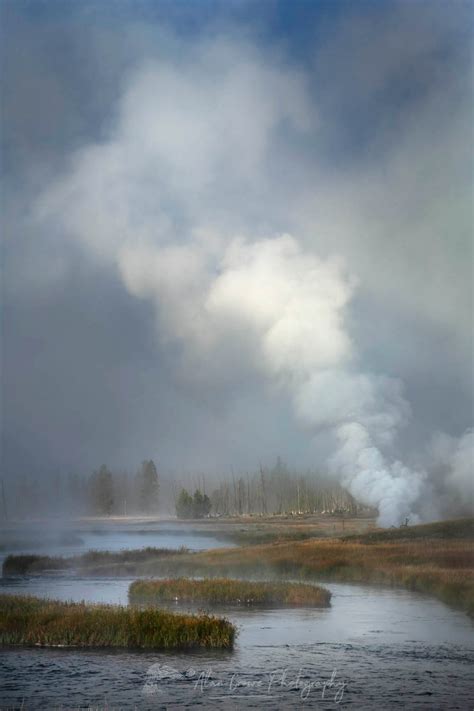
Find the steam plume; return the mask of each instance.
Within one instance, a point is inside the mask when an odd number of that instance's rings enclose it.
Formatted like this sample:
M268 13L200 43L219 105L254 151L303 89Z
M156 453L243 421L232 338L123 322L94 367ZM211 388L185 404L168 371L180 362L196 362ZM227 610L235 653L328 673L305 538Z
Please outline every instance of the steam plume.
M129 293L153 303L161 344L178 346L177 372L202 383L254 373L287 395L297 419L317 447L321 431L329 434L331 448L326 464L359 500L378 508L383 525L397 524L407 515L413 520L428 489L426 473L402 463L396 453L398 434L411 418L400 380L367 371L359 365L359 354L348 329L347 312L358 283L339 257L317 254L306 234L304 244L276 227L300 204L289 187L273 177L276 166L269 157L293 154L290 148L318 126L317 112L306 91L304 77L297 71L273 64L255 50L218 42L205 46L178 66L165 62L148 64L137 73L122 97L108 140L75 153L68 174L45 190L35 205L34 221L51 225L62 237L80 243L90 258L117 269ZM472 433L453 446L444 461L449 470L446 487L458 491L465 487L470 471ZM284 164L290 175L305 162L296 154ZM291 203L286 211L277 203L282 195ZM327 204L337 203L337 190ZM318 172L311 177L325 185Z
M328 428L333 434L334 451L329 465L358 500L378 508L383 525L397 524L406 515L414 518L412 507L420 495L423 477L397 461L388 462L381 449L393 444L398 430L408 419L409 407L402 395L400 383L389 378L360 373L350 367L354 349L344 325L344 311L355 285L337 260L324 260L304 252L292 236L283 236L251 242L236 240L211 257L198 242L180 249L128 250L121 253L119 263L124 282L132 294L153 299L156 303L165 337L181 343L188 365L202 360L221 368L226 345L239 349L239 356L287 392L302 424L314 434Z

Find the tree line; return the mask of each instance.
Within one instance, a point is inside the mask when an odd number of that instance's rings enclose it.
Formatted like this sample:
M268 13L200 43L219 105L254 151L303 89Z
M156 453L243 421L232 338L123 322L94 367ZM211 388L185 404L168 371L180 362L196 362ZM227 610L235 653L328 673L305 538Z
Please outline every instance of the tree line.
M192 474L164 476L159 472L153 460L144 460L135 473L114 471L104 464L87 476L72 474L65 476L57 474L40 480L29 476L21 476L2 487L1 518L27 517L33 515L67 512L73 515L154 515L159 513L185 519L218 516L327 513L347 513L353 515L366 510L338 483L316 471L291 471L279 456L273 466L260 466L256 471L236 474L232 471L226 474L210 476Z
M345 513L356 514L363 508L341 485L330 478L321 475L316 472L308 472L304 473L291 471L279 456L273 467L261 467L254 473L237 476L233 474L214 488L210 496L212 512L217 515L226 516L253 515L269 515L323 513Z
M160 503L160 480L155 463L152 459L143 461L135 474L112 472L105 463L87 477L74 473L64 477L57 473L41 479L21 474L14 483L2 487L2 518L24 517L44 513L54 513L58 514L62 511L77 515L103 515L152 514L157 513Z

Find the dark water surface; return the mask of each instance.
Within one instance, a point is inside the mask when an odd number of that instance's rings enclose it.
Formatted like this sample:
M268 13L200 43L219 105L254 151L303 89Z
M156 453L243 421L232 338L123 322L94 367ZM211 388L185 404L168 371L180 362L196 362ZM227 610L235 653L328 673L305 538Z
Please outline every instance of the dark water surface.
M247 708L283 709L348 707L356 709L473 709L474 634L472 624L467 617L430 598L403 591L349 585L329 584L333 594L331 609L268 610L228 609L224 613L238 625L239 635L233 651L188 653L115 652L32 649L3 649L0 653L1 702L4 706L38 709L103 707L129 709L175 709L191 707L230 709ZM126 603L129 580L67 579L18 579L16 585L4 585L3 591L31 592L63 599L109 600Z

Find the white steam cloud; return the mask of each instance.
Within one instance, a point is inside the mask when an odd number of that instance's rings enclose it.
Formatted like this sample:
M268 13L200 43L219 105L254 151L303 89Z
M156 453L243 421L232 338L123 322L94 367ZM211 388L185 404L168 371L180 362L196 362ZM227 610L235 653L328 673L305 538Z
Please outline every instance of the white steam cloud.
M378 508L382 525L396 524L406 515L414 519L412 507L420 495L423 476L398 462L388 463L380 448L390 446L409 415L409 407L402 397L399 382L351 371L348 367L353 358L353 347L344 325L344 310L351 296L353 285L338 261L321 259L303 251L292 236L283 236L249 243L241 239L232 242L211 259L199 243L174 250L167 248L142 252L127 250L120 254L119 263L124 282L132 294L151 298L157 305L164 337L179 341L185 351L187 364L203 361L221 368L226 344L243 359L287 391L299 420L312 433L328 428L333 433L334 453L329 463L331 468L358 500Z
M117 268L129 293L154 303L160 342L178 344L181 356L175 367L189 379L210 381L223 371L238 380L244 370L255 373L287 394L296 417L315 443L320 432L329 432L333 447L326 464L358 500L378 508L382 525L398 524L408 515L414 522L426 489L427 475L402 463L396 455L397 435L411 418L400 380L363 371L345 316L357 283L338 256L318 255L305 236L305 246L278 226L298 203L288 182L303 157L290 149L308 132L317 132L317 111L308 97L302 74L269 61L250 48L216 42L205 46L178 65L162 62L144 67L126 90L108 140L80 151L73 158L69 173L43 193L35 208L35 220L48 221L58 233L80 243L93 258ZM472 432L447 448L448 487L465 492L472 474ZM282 155L286 156L286 177L276 179ZM298 215L293 224L306 221Z

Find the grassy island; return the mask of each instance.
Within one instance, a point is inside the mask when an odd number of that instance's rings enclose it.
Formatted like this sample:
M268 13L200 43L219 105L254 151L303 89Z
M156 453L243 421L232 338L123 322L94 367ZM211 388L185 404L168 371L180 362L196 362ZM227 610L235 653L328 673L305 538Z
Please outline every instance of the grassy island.
M0 595L0 644L4 646L11 645L51 647L156 649L227 648L233 647L236 629L228 620L206 615L193 615L177 614L155 609L138 609L127 607L53 601L36 598L10 595Z
M279 582L256 582L224 578L216 578L197 580L185 578L158 580L137 580L130 585L129 592L129 598L131 602L148 602L175 601L185 603L199 603L233 605L278 605L324 607L329 606L331 594L327 589L314 585L301 583Z

